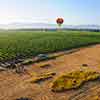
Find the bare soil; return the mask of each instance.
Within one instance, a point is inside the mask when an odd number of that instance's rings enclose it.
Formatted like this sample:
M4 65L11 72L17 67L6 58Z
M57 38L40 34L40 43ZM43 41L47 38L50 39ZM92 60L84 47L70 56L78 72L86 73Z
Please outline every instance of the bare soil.
M94 97L100 93L100 82L98 81L91 82L86 84L81 88L80 89L67 91L60 93L52 92L51 89L52 82L59 76L64 73L73 71L78 70L86 70L90 69L95 71L100 72L100 45L96 45L94 46L83 48L73 53L69 54L65 54L60 56L55 59L47 60L49 61L44 61L30 65L27 68L27 72L23 74L18 74L11 70L5 71L0 72L0 100L16 100L17 98L24 97L28 97L33 99L31 100L93 100L93 96ZM55 72L56 74L53 78L43 81L39 83L29 83L31 82L27 81L33 77L30 73L39 74L37 75L42 74L47 72ZM45 68L39 67L44 64L48 64L51 66L47 67L43 67ZM57 55L62 54L62 52L60 53L56 53L53 55ZM82 65L87 65L86 67L82 67Z

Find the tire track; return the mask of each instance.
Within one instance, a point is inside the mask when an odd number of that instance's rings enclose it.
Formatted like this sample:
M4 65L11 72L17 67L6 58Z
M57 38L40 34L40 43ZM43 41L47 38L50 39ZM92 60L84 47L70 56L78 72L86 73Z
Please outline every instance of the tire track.
M69 100L87 100L85 99L89 94L89 92L98 90L99 92L100 90L100 83L97 85L96 83L95 86L87 88L85 86L85 89L80 90L80 91L69 98ZM91 94L90 93L90 95L91 95Z

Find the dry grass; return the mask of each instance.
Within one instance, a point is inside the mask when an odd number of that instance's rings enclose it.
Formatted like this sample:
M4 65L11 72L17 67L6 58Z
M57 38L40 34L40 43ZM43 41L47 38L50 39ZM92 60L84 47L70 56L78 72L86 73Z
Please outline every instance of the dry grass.
M46 73L39 75L36 76L31 78L30 81L32 83L37 83L41 81L43 81L47 79L51 78L55 75L57 74L53 72L49 72L47 73Z
M100 100L100 98L97 94L97 96L93 97L93 100Z
M64 75L63 75L54 81L52 87L52 91L56 91L54 92L58 91L56 92L61 91L65 91L66 90L79 88L82 84L88 81L96 80L96 79L100 78L100 74L96 72L92 71L73 71L75 72L68 73Z
M50 64L42 64L41 63L40 68L46 68L50 67Z

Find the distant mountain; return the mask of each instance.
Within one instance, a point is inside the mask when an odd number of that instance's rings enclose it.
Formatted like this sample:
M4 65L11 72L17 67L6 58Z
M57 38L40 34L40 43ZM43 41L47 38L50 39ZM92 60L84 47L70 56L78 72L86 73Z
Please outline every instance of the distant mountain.
M31 28L36 29L41 29L45 28L49 29L52 28L56 28L58 26L54 24L40 23L12 23L10 24L0 24L0 28L3 29L1 28L6 29L22 29L26 28L29 29L27 28L33 29Z
M0 24L0 29L54 29L58 27L56 24L40 23L12 23L10 24ZM71 29L100 29L100 25L63 25L62 28L65 28L68 29L66 28Z
M100 25L79 25L75 26L75 28L82 29L100 29Z

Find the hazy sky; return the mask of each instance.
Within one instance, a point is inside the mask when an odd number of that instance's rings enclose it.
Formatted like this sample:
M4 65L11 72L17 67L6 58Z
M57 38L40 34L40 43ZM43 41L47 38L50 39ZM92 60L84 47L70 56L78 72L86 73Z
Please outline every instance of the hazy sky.
M99 24L100 26L100 0L0 0L0 24L4 23L19 22L38 22L51 23L55 23L55 19L58 17L63 17L65 20L65 24L71 25L76 24Z

